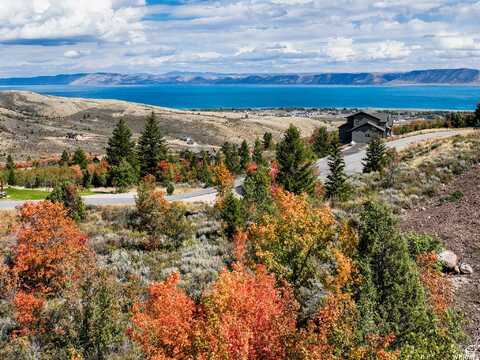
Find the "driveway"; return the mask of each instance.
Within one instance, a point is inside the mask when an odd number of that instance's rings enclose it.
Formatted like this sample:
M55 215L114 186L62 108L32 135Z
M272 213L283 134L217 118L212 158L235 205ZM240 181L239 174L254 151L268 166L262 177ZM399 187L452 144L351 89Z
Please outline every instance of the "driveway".
M390 141L386 143L387 147L394 148L399 151L422 141L445 138L468 132L470 130L446 130L435 132L421 134ZM131 192L122 194L101 194L85 196L83 198L87 205L134 205L136 194ZM363 167L362 162L366 155L365 147L357 144L349 148L344 151L344 156L347 174L352 174L361 172ZM207 188L198 191L169 196L165 198L170 201L195 202L200 202L213 203L216 198L216 188ZM324 179L328 174L328 158L322 158L315 162L314 166L319 170L319 177ZM0 210L12 209L24 203L25 201L0 200ZM235 182L235 186L237 189L243 184L243 178L238 178Z
M468 130L446 130L444 131L440 131L415 135L386 142L386 146L389 148L394 148L398 151L403 150L414 144L429 140L440 139L462 134L470 131ZM344 151L345 169L346 173L349 175L362 172L363 168L362 162L366 155L366 145L361 146L357 144L353 148L357 151L352 151L351 147ZM328 158L322 158L315 162L315 166L319 172L319 177L325 179L329 172L328 163Z

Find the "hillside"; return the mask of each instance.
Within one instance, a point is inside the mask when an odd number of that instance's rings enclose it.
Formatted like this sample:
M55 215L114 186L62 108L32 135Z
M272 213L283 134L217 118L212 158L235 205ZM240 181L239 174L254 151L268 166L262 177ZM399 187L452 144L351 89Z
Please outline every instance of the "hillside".
M287 120L274 115L248 114L248 116L243 112L197 112L176 110L114 100L96 100L45 96L30 92L9 91L0 93L0 160L10 152L18 159L30 156L36 158L60 153L65 148L73 149L80 146L89 152L98 154L103 153L106 142L119 118L124 117L134 132L134 136L138 136L143 127L146 116L154 112L160 123L170 145L174 148L201 148L221 145L225 141L237 142L243 139L253 142L256 137L260 137L268 130L277 139L290 123L299 127L304 135L309 135L322 121L299 116L289 116ZM188 144L184 141L187 137L192 139L195 144Z
M175 72L163 74L127 74L105 73L85 73L65 75L47 76L24 78L8 78L0 79L0 85L8 86L29 85L144 85L167 84L254 84L269 85L369 85L428 84L457 84L480 85L480 71L473 69L434 69L430 70L418 70L406 72L382 73L373 72L357 73L318 73L306 74L300 73L278 74L229 74L207 73L189 73Z

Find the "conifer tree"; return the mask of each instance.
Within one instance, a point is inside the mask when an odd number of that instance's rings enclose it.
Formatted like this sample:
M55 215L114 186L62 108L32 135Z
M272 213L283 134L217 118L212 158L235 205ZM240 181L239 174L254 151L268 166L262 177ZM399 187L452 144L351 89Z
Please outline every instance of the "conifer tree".
M245 170L248 164L250 163L251 159L250 154L250 150L248 144L245 139L243 140L240 147L239 152L240 164L240 168L241 170Z
M234 144L227 142L225 142L222 146L222 152L224 156L224 161L226 166L230 172L235 174L240 172L240 160L238 146Z
M273 138L272 133L268 132L265 132L263 136L263 146L265 150L268 150L272 148L273 146Z
M168 150L161 130L153 112L147 119L145 126L138 143L138 157L141 175L144 176L148 174L156 175L159 161L166 159Z
M120 162L124 159L130 163L130 164L134 165L135 153L135 144L132 138L132 133L130 129L126 123L124 119L120 119L117 124L113 132L111 137L109 138L108 143L106 150L106 158L108 162L111 166L115 166L120 164Z
M474 123L474 127L476 128L480 128L480 103L478 103L476 109L474 119L475 117Z
M72 163L76 165L79 165L81 169L86 169L88 162L87 157L85 153L82 148L77 148L73 155L72 159Z
M271 190L271 178L269 174L269 170L264 166L260 165L257 170L247 175L243 185L244 194L243 199L247 207L247 212L253 220L258 215L263 215L273 210L273 200ZM255 213L251 213L252 209Z
M390 210L386 206L368 201L363 207L360 220L359 266L365 282L360 286L357 302L361 317L361 327L366 334L380 331L384 334L394 333L397 337L396 341L401 343L427 330L429 326L427 312L425 294L416 265L409 253L408 246L404 237L399 236L396 227L396 222Z
M322 126L322 127L317 128L314 134L314 139L312 146L313 150L318 157L321 158L326 156L329 154L331 142L330 144L330 137L326 127Z
M7 157L6 166L6 181L8 185L16 185L16 176L15 172L16 166L14 162L13 158L10 153Z
M70 155L66 149L64 149L61 155L60 161L60 165L65 166L63 165L68 165L68 164L70 161Z
M301 139L299 130L295 126L290 125L285 134L281 142L277 144L276 153L276 158L278 165L278 171L277 180L279 184L283 186L285 190L296 194L305 193L313 193L316 180L312 168L312 155L311 151L305 142Z
M370 142L367 147L366 156L363 163L363 173L368 173L377 171L381 171L385 165L386 159L385 157L386 153L386 147L381 138L375 136Z
M254 147L252 156L252 160L258 165L260 165L264 164L263 153L262 155L263 150L262 145L259 139L258 138L255 140Z
M228 237L232 238L236 231L240 229L244 222L244 216L242 208L242 203L240 199L236 198L231 190L225 195L223 202L223 206L221 210L221 217L225 224L225 232Z
M337 142L331 145L329 160L328 164L330 173L327 177L327 180L325 188L326 192L325 193L326 198L330 199L335 198L340 199L344 199L346 196L348 191L346 181L345 164L340 148L340 144Z

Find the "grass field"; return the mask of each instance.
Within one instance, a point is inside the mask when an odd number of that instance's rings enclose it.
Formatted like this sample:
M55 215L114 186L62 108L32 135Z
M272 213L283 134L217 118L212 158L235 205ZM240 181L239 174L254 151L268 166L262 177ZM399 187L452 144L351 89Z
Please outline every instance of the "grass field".
M9 187L5 189L7 196L7 198L13 200L40 200L44 199L49 195L48 191L37 190L33 189L22 189Z
M7 195L7 199L12 200L42 200L46 198L50 193L49 191L34 189L29 189L9 187L5 189ZM81 196L97 194L98 192L86 189L79 192Z

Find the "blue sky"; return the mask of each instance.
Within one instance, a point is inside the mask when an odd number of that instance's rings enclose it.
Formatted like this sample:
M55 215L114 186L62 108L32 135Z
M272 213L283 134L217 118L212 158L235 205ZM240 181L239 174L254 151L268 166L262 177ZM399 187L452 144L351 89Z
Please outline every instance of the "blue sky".
M480 68L480 1L424 0L214 0L0 0L0 77L101 71L135 73L143 72L160 73L172 71L249 72L317 72L400 71L413 69L465 67Z

